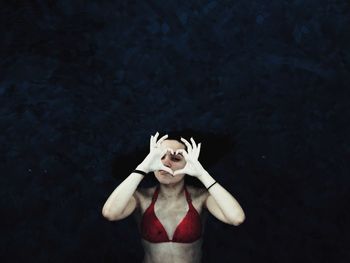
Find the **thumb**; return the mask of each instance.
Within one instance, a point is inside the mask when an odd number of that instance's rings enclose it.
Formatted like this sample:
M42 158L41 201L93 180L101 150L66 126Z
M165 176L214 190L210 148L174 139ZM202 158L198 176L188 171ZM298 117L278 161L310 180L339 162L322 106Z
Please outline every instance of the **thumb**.
M185 169L179 169L181 170L177 170L174 172L174 176L176 176L176 175L184 173Z
M161 166L161 170L163 170L173 175L174 173L170 168L163 165Z

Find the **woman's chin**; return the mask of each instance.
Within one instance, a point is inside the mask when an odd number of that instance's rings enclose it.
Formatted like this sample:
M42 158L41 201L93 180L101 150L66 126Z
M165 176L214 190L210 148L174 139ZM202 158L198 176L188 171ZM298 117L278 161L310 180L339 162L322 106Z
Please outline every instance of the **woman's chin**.
M170 184L172 180L173 177L172 176L170 173L160 174L160 173L156 175L157 180L161 183L164 184Z
M183 179L184 175L178 174L180 175L173 176L169 173L158 173L157 172L156 177L159 182L159 183L168 185L171 184L177 183Z

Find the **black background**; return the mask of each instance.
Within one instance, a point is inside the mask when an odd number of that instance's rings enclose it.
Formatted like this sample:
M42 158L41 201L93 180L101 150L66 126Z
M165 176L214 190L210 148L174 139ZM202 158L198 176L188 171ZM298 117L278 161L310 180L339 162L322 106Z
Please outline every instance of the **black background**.
M207 1L110 1L56 1L30 0L24 1L0 1L0 60L1 230L1 262L141 262L143 253L136 225L132 218L112 223L102 217L101 209L108 196L143 158L138 152L148 149L149 137L156 132L189 129L195 134L207 134L201 142L203 155L216 160L204 168L237 198L246 213L247 220L237 228L208 217L203 248L206 262L349 262L348 248L349 196L349 158L350 10L349 1L314 0L310 1Z

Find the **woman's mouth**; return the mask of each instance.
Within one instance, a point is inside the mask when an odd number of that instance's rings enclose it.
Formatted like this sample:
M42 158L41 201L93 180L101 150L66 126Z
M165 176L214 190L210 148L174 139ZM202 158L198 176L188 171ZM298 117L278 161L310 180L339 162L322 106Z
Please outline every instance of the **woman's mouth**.
M169 174L172 175L168 172L163 170L160 170L160 174L164 175L165 174Z

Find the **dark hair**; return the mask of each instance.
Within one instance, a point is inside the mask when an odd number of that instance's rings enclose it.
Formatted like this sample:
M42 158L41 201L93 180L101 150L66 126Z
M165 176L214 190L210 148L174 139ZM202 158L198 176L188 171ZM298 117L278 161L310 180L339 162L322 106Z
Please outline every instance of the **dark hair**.
M186 151L187 151L187 147L185 143L182 140L181 142L181 138L183 138L187 140L188 141L189 141L182 133L176 132L168 132L170 133L165 133L169 136L165 139L168 140L175 140L182 144L183 145L184 145Z

